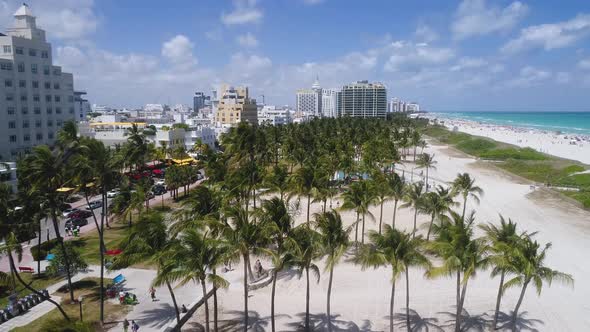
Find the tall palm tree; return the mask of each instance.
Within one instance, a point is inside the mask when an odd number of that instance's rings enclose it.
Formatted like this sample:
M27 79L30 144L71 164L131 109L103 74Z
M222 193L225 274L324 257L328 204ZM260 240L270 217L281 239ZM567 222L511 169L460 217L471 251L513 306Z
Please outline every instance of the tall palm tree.
M330 305L332 286L334 268L339 262L349 246L349 235L352 230L352 226L344 227L340 214L337 212L332 210L332 211L314 215L315 219L314 225L320 234L319 240L322 247L323 252L326 256L326 268L329 272L329 277L327 295L327 308L328 330L330 332L332 331Z
M209 237L207 232L202 233L193 228L185 231L181 234L179 239L162 254L166 257L168 263L164 265L163 273L158 275L154 281L154 285L157 286L173 281L179 281L180 286L193 282L201 285L203 297L205 298L205 316L206 318L205 331L209 332L209 312L206 283L209 282L217 288L227 288L229 284L226 280L212 272L221 262L227 248L219 240Z
M395 229L397 207L400 200L403 200L406 190L406 184L404 178L395 173L390 174L386 175L387 183L389 187L390 197L394 202L394 206L392 219L392 223L391 227Z
M479 226L484 232L490 247L490 254L489 258L492 265L492 277L500 275L500 283L498 289L494 314L492 325L492 330L496 329L501 301L503 294L504 282L506 274L514 271L514 258L518 253L524 237L526 233L519 235L517 232L517 225L511 220L506 221L500 214L500 223L498 226L492 223Z
M391 193L391 188L388 183L386 175L379 171L373 174L371 182L373 192L374 192L376 203L378 203L380 207L379 224L378 228L378 232L381 233L383 216L383 207L385 202L390 199Z
M444 214L450 210L452 206L456 205L451 194L449 189L438 185L435 192L429 192L424 194L423 203L421 207L422 211L427 214L431 215L431 220L429 224L426 241L429 241L433 223L437 219L445 218Z
M309 303L310 301L310 280L309 276L310 270L316 277L318 283L321 275L318 266L313 262L321 257L321 249L319 241L319 234L308 226L304 224L293 229L292 238L297 245L293 252L293 259L292 264L298 268L300 278L305 271L306 279L306 304L305 327L305 331L310 331Z
M409 267L415 266L416 267L430 268L430 263L428 259L422 252L422 241L421 237L413 238L411 234L399 231L389 225L385 225L383 235L373 231L369 233L370 244L364 247L353 260L364 268L373 267L390 266L392 273L391 279L392 283L389 313L390 332L393 332L394 303L396 282L400 275L405 272L406 276L406 323L408 331L412 331L409 315L409 295L410 291L409 286Z
M481 202L480 201L480 197L484 195L483 189L475 185L475 179L472 179L468 173L459 173L455 179L452 183L452 187L456 194L461 195L463 199L463 209L462 216L464 219L466 210L467 198L470 197L477 203Z
M474 215L472 212L466 223L463 218L453 211L450 211L450 219L443 221L441 225L433 225L435 239L429 244L429 248L442 260L442 264L429 270L426 274L433 278L443 276L449 276L456 275L456 313L455 332L461 331L461 320L463 308L468 282L475 275L477 271L486 268L489 262L487 255L488 248L483 238L474 238L472 225L474 221Z
M429 169L436 169L435 165L437 163L435 159L434 160L435 155L433 154L424 153L419 156L417 163L418 168L425 168L426 170L426 175L425 179L426 185L426 192L428 192L430 186L428 181L429 179Z
M413 208L414 210L413 225L413 229L412 234L414 237L417 229L417 215L420 210L423 203L424 187L423 182L419 181L408 186L404 195L404 204L401 205L402 208Z
M292 177L292 187L295 194L307 197L306 220L309 225L310 222L310 210L312 191L314 187L315 177L315 169L310 165L304 165L304 166L296 170Z
M343 194L343 203L341 207L344 210L354 210L357 215L357 220L355 224L355 242L358 242L358 224L359 216L363 216L362 217L361 243L364 243L365 217L368 215L372 220L374 218L369 209L370 205L374 202L375 197L368 181L364 180L361 180L350 185L348 189Z
M517 255L514 264L516 276L504 284L504 290L512 287L521 286L521 291L512 316L513 331L516 329L516 321L518 317L518 313L523 301L525 293L529 284L532 282L539 296L544 282L551 285L553 281L561 282L567 285L573 286L574 281L571 275L551 269L545 265L545 260L548 249L551 247L551 242L542 247L538 242L526 236Z

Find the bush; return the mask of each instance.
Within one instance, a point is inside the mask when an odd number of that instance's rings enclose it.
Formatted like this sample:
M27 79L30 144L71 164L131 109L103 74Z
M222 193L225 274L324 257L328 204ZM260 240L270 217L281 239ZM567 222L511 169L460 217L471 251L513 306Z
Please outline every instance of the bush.
M489 151L490 150L495 148L496 144L490 140L478 138L473 139L465 140L457 144L457 148L462 151L469 154L473 155L478 156Z
M35 261L42 260L44 260L48 253L54 248L58 246L58 242L56 238L51 240L43 243L41 243L41 250L40 255L39 255L37 247L39 246L36 245L31 247L31 253Z
M496 149L484 152L479 156L486 159L501 160L514 159L519 160L546 160L549 158L547 156L531 148L521 148L523 149L515 148L507 148L503 149Z
M88 265L84 260L79 252L75 250L73 245L69 242L65 242L65 248L68 256L70 273L74 273L81 270L85 270L88 266ZM64 256L62 250L55 250L54 253L55 257L51 260L49 265L46 271L49 276L57 276L66 271L65 257Z

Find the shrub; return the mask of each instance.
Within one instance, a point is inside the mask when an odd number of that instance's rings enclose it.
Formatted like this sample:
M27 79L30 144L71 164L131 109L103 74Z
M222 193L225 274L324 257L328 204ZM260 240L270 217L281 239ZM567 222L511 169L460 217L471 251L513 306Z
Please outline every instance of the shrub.
M66 242L65 246L68 257L70 271L74 273L81 270L85 270L88 266L88 265L84 260L79 252L80 251L75 250L71 242ZM54 250L55 257L51 260L49 265L47 268L47 274L50 276L56 276L61 274L65 272L66 268L65 261L62 250Z
M41 250L40 255L39 255L37 247L39 246L36 245L31 247L31 253L35 261L42 260L44 260L47 255L51 250L57 246L58 246L58 242L57 239L52 239L52 240L41 243Z
M521 160L546 160L549 158L547 156L531 148L521 148L523 149L515 148L507 148L503 149L496 149L484 152L479 156L486 159L503 160L512 159Z
M495 143L489 140L480 138L475 138L473 139L465 140L457 144L458 149L464 152L472 155L479 156L483 153L487 152L492 149L496 147Z

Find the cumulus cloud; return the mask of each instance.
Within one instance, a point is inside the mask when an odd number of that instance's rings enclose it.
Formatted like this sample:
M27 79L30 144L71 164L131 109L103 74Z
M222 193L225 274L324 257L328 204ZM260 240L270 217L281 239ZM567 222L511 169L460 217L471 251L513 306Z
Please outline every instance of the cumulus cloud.
M455 57L455 52L449 48L444 48L432 47L425 43L418 43L418 44L399 42L395 42L391 44L392 52L384 66L384 70L389 72L402 71L416 71L426 66L438 65L446 63L454 57Z
M424 24L420 24L416 29L414 34L417 39L421 41L429 43L434 41L438 39L439 37L437 33L430 27L429 26Z
M464 57L458 61L458 63L450 68L451 71L460 71L468 69L478 68L484 66L485 66L489 63L485 60L480 58Z
M506 82L507 87L527 87L539 84L546 81L552 77L552 73L548 71L539 69L531 66L525 66L520 70L519 75L515 78Z
M578 63L578 67L582 69L589 70L590 70L590 58L586 59L584 59L579 61Z
M516 1L503 8L487 5L485 0L464 0L459 6L455 14L455 17L451 27L454 39L459 40L465 39L471 37L485 35L496 32L507 31L515 27L518 22L528 13L528 7L523 3Z
M227 26L236 25L258 23L262 20L264 15L261 9L256 7L257 1L255 0L234 0L233 4L234 6L233 10L228 13L222 13L221 18L221 22Z
M161 52L162 56L169 60L169 61L175 65L184 66L182 67L192 66L197 64L197 60L193 53L194 45L189 38L183 35L178 35L163 43Z
M237 42L240 46L250 48L257 47L259 43L258 39L251 33L249 32L243 35L239 35L236 39Z
M520 35L516 38L511 40L504 45L501 50L505 53L516 53L536 48L541 48L545 50L550 50L567 47L575 43L590 33L590 14L581 14L567 21L555 23L536 25L525 28L520 31Z

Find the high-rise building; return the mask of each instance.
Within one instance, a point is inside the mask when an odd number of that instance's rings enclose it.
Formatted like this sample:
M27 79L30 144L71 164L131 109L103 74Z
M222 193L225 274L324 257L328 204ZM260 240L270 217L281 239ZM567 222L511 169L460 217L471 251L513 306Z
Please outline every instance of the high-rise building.
M256 100L249 97L249 92L247 87L235 87L224 85L221 89L219 95L219 102L217 106L217 111L215 115L215 119L216 123L222 126L234 125L240 122L248 122L253 124L257 124L257 109Z
M53 65L52 58L51 44L46 41L45 31L36 27L36 19L27 5L23 4L14 15L14 27L7 29L6 34L0 34L0 153L0 160L15 160L19 154L28 152L33 146L43 144L51 144L55 143L56 133L66 120L75 120L75 111L73 79L72 74L62 72L61 67Z
M322 114L322 90L319 83L319 79L316 79L311 89L301 89L296 92L296 113L300 116L309 116L320 117Z
M203 92L196 92L194 97L193 98L193 111L199 111L200 109L210 105L211 100L210 96L206 96Z
M86 95L86 92L82 91L74 91L75 113L75 117L76 121L85 121L87 118L88 113L92 112L91 111L90 105L87 99L86 99L82 96Z
M321 108L323 117L330 117L334 118L339 116L339 102L341 91L337 89L322 89L322 104Z
M386 87L381 83L370 83L365 80L343 86L340 99L340 116L363 117L376 117L385 118L387 110L387 94Z

